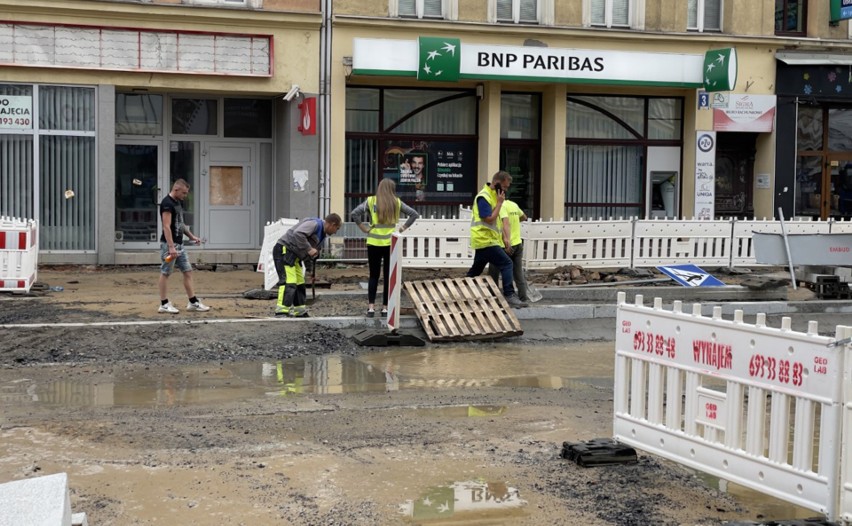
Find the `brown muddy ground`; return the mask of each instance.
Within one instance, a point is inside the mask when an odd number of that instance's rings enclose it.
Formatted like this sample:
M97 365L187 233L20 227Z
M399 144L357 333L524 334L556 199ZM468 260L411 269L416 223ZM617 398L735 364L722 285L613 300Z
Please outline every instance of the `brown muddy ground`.
M177 524L210 525L226 524L339 525L412 524L716 525L731 520L759 519L772 507L767 502L749 503L712 489L691 471L644 454L636 465L584 469L559 458L562 441L583 441L611 435L612 389L580 380L550 389L486 384L470 389L448 381L444 387L378 392L283 393L182 402L169 396L186 384L212 379L229 385L236 365L332 355L378 363L394 363L382 349L358 347L344 332L321 328L307 320L269 320L274 301L243 299L243 291L260 287L262 275L245 268L194 272L197 294L214 309L208 313L157 314L156 269L104 269L77 267L40 270L39 280L65 290L30 296L0 295L0 324L40 324L34 327L0 329L0 482L68 471L74 511L85 511L91 525ZM538 342L516 339L501 343L470 343L458 348L432 343L421 349L423 360L469 351L480 357L501 346L519 346L530 361L551 360L556 376L571 377L571 361L600 368L602 376L612 378L612 344L607 342ZM398 509L404 501L417 500L437 486L463 480L485 481L495 502L515 487L526 506L432 520L406 518ZM164 397L144 404L97 403L99 388L144 377L157 377ZM363 315L366 293L348 298L321 297L311 307L312 316ZM359 291L365 268L319 270L318 279L330 282L332 291ZM86 326L85 322L217 320L226 318L245 320L233 323ZM56 384L71 390L70 400L59 404L32 403L33 394ZM477 363L467 363L460 357L453 378L478 378ZM169 285L174 303L181 309L186 301L175 276ZM497 413L469 417L469 408L506 408ZM89 403L75 403L74 390ZM71 327L54 325L65 322L84 324Z

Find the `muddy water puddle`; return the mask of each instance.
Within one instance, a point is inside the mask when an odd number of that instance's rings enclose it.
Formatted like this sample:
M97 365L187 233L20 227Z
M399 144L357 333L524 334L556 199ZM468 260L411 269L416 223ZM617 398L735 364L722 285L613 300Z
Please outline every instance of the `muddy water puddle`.
M604 387L612 387L613 345L608 342L528 346L504 343L468 346L439 346L428 348L399 348L354 357L330 355L288 359L274 362L212 363L164 367L129 366L100 382L66 379L45 383L34 383L25 378L7 382L0 391L0 399L14 403L104 407L115 406L151 407L219 403L263 396L319 395L364 392L382 393L406 389L476 388L481 387L522 387L546 389ZM492 413L490 408L473 410L463 406L466 411Z

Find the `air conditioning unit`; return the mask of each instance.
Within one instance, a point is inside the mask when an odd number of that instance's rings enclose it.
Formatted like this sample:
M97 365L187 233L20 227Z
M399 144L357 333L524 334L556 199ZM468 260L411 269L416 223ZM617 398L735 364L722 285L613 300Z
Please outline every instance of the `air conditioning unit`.
M123 231L115 231L115 240L118 241L123 241L124 239L124 235Z

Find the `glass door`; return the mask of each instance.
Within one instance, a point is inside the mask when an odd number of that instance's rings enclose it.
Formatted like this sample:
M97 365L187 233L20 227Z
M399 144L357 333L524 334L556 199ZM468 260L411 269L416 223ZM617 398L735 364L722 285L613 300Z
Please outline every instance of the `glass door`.
M539 152L537 146L512 146L502 145L500 151L500 167L511 174L513 179L508 194L508 198L515 202L530 218L539 218L538 202L539 202L537 193L538 189L537 181Z
M160 233L158 208L160 199L168 193L169 189L164 187L160 179L162 172L162 144L158 141L136 141L132 142L117 142L115 149L115 244L136 244L141 247L153 245L158 242Z

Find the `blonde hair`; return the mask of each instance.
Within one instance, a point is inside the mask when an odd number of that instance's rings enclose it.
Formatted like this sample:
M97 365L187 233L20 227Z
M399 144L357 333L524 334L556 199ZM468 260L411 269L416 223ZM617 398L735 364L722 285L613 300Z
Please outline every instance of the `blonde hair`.
M378 184L376 195L376 201L377 213L380 224L390 225L394 224L398 221L399 213L398 200L395 191L395 182L391 179L385 178Z

